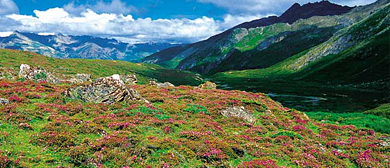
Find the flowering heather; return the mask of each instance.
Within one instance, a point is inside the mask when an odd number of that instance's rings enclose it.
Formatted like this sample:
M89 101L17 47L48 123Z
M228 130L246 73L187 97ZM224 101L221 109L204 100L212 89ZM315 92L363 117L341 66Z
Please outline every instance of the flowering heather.
M283 107L263 94L238 91L228 91L215 89L203 90L188 86L180 86L161 89L154 86L139 85L131 86L151 103L146 104L141 102L126 102L109 105L89 103L68 99L62 94L71 84L56 85L44 82L35 83L28 81L22 82L0 81L0 97L9 99L11 103L0 106L0 167L194 167L342 167L390 167L389 136L369 129L348 125L322 123L311 120L303 113ZM239 117L225 118L220 112L228 107L242 107L253 115L256 121L251 123Z

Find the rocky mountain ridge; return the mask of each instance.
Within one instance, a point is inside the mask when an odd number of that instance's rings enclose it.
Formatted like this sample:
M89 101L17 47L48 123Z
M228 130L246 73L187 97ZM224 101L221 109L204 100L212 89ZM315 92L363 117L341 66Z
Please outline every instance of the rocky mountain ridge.
M0 37L0 48L16 49L24 51L29 51L45 55L46 56L57 58L72 58L95 59L122 60L135 62L151 54L170 47L176 46L176 44L162 43L146 43L132 44L118 41L114 39L110 39L88 36L74 36L61 34L51 35L41 35L33 33L29 33L14 31L12 34L6 37Z

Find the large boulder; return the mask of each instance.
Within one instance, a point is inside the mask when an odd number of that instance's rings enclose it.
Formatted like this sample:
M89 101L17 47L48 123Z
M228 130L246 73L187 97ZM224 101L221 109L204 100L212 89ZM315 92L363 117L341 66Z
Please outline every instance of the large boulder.
M102 78L98 78L94 83L83 85L68 89L65 93L66 96L73 99L80 99L86 102L101 103L110 104L123 101L143 101L148 102L144 99L143 99L137 91L131 88L126 87L123 81L121 80L119 75L113 75L113 76Z
M159 83L155 81L150 81L149 85L156 86L159 88L174 87L176 86L174 85L173 84L169 82Z
M206 81L205 83L198 86L200 89L216 89L217 88L217 84L214 83L209 81Z
M229 107L224 110L223 110L220 112L223 116L228 117L237 117L242 118L247 121L251 123L253 123L257 120L256 119L249 111L248 112L245 108L241 106L242 107Z
M9 100L1 98L0 99L0 105L5 105L10 103Z
M52 83L58 83L59 81L59 79L57 78L52 74L48 72L42 68L38 67L34 67L26 64L21 64L19 73L18 74L19 77L22 78L29 80L32 80L37 82L42 81L46 81Z

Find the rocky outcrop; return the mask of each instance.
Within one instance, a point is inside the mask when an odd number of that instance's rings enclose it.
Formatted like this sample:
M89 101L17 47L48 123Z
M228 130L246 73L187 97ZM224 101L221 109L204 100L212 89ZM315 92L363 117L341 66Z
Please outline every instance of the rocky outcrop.
M150 81L149 85L156 86L159 88L173 87L175 86L171 83L170 82L158 83L155 81Z
M133 85L137 83L138 81L138 80L135 74L130 74L126 75L122 75L121 77L124 83L126 84Z
M126 87L123 81L121 80L119 75L115 75L103 78L99 78L93 83L72 88L68 89L65 93L66 96L73 99L80 99L87 102L110 104L118 102L127 101L143 101L147 102L137 91L131 88Z
M76 75L72 77L69 79L65 80L61 80L61 82L69 82L75 84L81 84L86 82L90 82L91 80L91 75L89 74L76 74Z
M76 79L81 83L88 82L86 81L91 81L91 75L89 74L76 74L75 79Z
M10 103L9 100L1 98L0 99L0 105L5 105Z
M205 83L198 86L200 89L216 89L217 88L217 84L214 83L209 81L206 81Z
M242 118L247 121L251 123L254 123L256 120L254 116L248 111L243 107L228 107L227 109L223 110L220 112L223 116L228 117L237 117Z
M59 79L57 78L49 72L48 72L42 68L38 67L34 67L26 64L21 64L20 69L18 76L21 78L27 79L28 80L32 80L37 82L42 81L46 81L52 83L58 83L59 81Z

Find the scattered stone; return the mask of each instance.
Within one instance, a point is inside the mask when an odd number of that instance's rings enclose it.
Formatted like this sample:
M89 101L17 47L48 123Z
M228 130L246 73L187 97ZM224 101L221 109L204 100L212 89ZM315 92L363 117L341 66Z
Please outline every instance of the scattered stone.
M157 86L157 82L155 81L151 81L150 80L149 85L153 86Z
M205 83L198 86L200 89L216 89L217 88L217 84L214 83L209 81L206 81Z
M389 147L390 145L390 137L385 136L380 138L380 139L384 141L382 142L380 142L379 145L383 147Z
M33 130L33 129L29 124L25 123L20 123L19 126L21 128L29 130Z
M57 83L60 81L56 77L42 68L38 67L38 68L25 64L21 64L19 73L18 75L20 78L24 78L28 80L32 80L36 82L42 81L46 81L50 83Z
M136 84L138 81L138 80L135 74L131 74L127 75L124 75L120 77L123 79L123 80L125 84L129 84L132 85Z
M228 117L237 117L242 118L247 121L251 123L254 123L256 120L254 116L249 112L245 110L245 108L241 106L242 107L229 107L226 109L220 112L223 116Z
M157 81L150 81L149 85L156 86L159 88L174 87L175 87L172 83L168 82L160 83L155 82Z
M118 102L125 101L143 101L148 102L143 98L141 97L139 93L135 90L131 88L126 87L123 81L121 80L119 75L115 74L115 75L108 77L103 78L99 78L93 83L72 88L68 89L65 93L65 95L73 99L80 99L86 102L100 103L111 104Z
M1 98L0 99L0 105L5 105L10 103L9 100Z

